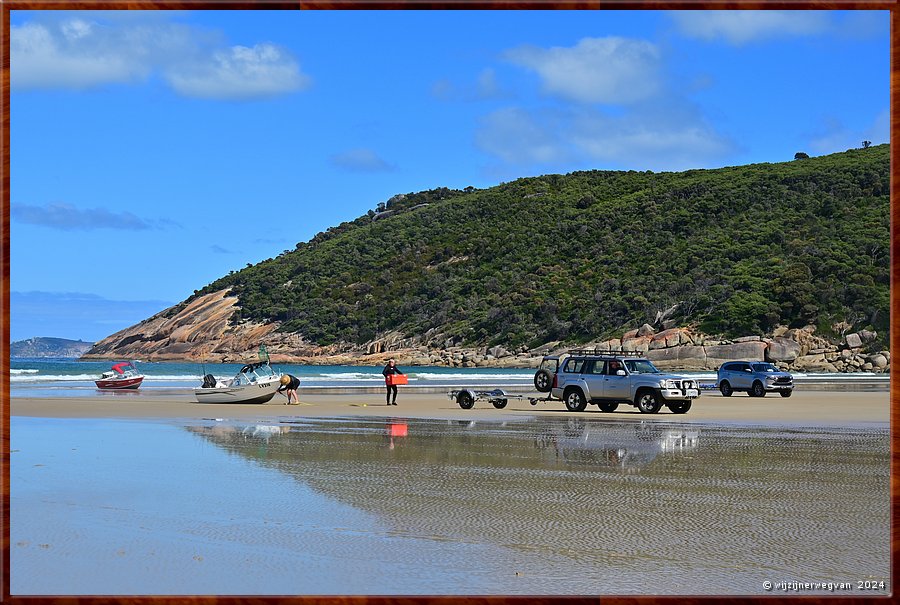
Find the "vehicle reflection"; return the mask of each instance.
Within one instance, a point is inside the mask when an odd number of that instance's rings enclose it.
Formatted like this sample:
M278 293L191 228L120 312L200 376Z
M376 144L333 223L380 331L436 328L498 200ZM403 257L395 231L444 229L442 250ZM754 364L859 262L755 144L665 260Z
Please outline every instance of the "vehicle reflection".
M535 436L535 444L545 459L561 462L619 468L624 470L633 469L649 464L661 455L676 455L699 448L699 430L667 426L652 422L603 423L568 418L564 423L560 422L548 425Z
M402 456L393 460L412 464L419 462L533 468L571 464L587 468L633 470L652 464L660 457L680 457L696 450L700 447L700 429L656 422L606 421L576 418L561 419L531 418L520 421L457 421L341 418L325 420L321 419L285 420L276 424L245 424L217 422L210 425L186 427L191 431L221 446L252 457L260 451L241 447L248 442L263 442L276 448L267 448L265 458L270 458L274 451L284 460L378 460L379 451L402 451Z

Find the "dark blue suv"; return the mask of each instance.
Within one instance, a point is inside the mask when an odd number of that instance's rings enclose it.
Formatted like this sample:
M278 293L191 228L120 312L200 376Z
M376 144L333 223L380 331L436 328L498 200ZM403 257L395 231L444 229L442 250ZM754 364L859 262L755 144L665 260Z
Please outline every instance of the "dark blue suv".
M778 392L783 397L790 397L794 387L793 378L790 373L780 371L769 362L733 361L724 364L718 368L717 377L717 387L726 398L736 391L746 391L750 396L763 397L769 392Z

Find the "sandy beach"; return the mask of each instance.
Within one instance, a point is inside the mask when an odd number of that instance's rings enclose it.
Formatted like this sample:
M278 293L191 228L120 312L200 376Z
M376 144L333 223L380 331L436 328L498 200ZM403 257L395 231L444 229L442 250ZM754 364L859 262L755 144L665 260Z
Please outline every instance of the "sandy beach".
M217 405L195 403L187 392L148 391L60 398L21 397L11 399L11 594L362 594L366 595L479 594L786 594L779 581L846 582L845 594L859 596L858 582L870 582L878 596L890 593L889 392L798 391L790 398L705 393L687 414L641 414L627 405L612 413L567 411L560 401L536 404L515 398L501 411L482 401L465 411L443 394L401 391L397 406L386 406L380 392L301 392L301 404Z
M789 399L771 395L757 400L740 393L726 398L715 392L703 394L686 415L674 415L664 408L657 414L640 414L635 407L622 405L614 413L601 413L594 405L579 413L568 412L561 402L542 402L532 406L527 399L510 399L506 408L498 411L485 401L478 401L471 410L463 410L444 394L401 391L397 406L386 406L381 395L373 393L304 393L301 388L299 405L285 405L285 398L280 395L265 405L197 404L190 394L149 395L139 392L118 394L114 397L103 396L72 398L12 398L11 416L70 418L203 418L259 419L288 416L317 417L352 416L375 417L383 416L421 418L484 418L528 415L603 418L625 421L629 420L704 423L734 422L752 424L799 424L841 426L863 423L890 422L890 396L888 392L869 392L798 390Z

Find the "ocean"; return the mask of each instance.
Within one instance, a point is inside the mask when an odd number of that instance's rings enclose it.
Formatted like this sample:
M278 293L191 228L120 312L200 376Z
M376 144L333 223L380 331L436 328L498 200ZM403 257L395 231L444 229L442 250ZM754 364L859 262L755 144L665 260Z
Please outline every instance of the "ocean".
M107 361L81 361L71 358L15 358L10 360L10 385L12 397L25 397L96 396L99 392L93 382L115 362ZM534 369L460 368L413 366L399 366L408 375L410 386L454 388L464 386L527 387L532 384ZM210 373L219 378L232 378L243 365L238 363L210 364L179 362L138 362L134 363L145 378L140 388L141 392L168 391L175 389L189 389L200 386L204 375ZM316 366L289 364L272 364L275 371L293 374L301 380L301 388L338 388L383 387L382 366Z
M12 397L63 397L96 396L104 392L97 389L94 383L115 361L82 361L72 358L11 358L10 363L10 388ZM409 376L409 386L414 388L449 389L466 387L511 389L519 392L533 389L534 369L496 368L453 368L430 366L399 366ZM140 388L143 394L185 392L201 385L203 376L209 372L218 378L232 378L243 365L238 363L212 364L177 362L138 362L134 363L146 377ZM364 366L273 364L275 371L293 374L301 380L301 388L340 388L354 389L383 386L382 366ZM811 386L815 388L852 388L858 390L888 390L890 375L865 373L848 374L806 373L793 372L797 386ZM716 373L712 371L676 373L698 379L702 389L715 389Z

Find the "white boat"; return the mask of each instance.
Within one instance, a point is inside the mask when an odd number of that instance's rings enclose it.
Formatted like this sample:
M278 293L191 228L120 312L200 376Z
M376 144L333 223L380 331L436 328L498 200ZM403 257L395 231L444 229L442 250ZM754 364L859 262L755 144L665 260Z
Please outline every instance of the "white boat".
M226 381L218 380L211 374L205 375L203 385L193 389L198 403L216 403L261 404L270 401L276 393L280 385L281 373L275 372L267 360L246 365L231 379Z

